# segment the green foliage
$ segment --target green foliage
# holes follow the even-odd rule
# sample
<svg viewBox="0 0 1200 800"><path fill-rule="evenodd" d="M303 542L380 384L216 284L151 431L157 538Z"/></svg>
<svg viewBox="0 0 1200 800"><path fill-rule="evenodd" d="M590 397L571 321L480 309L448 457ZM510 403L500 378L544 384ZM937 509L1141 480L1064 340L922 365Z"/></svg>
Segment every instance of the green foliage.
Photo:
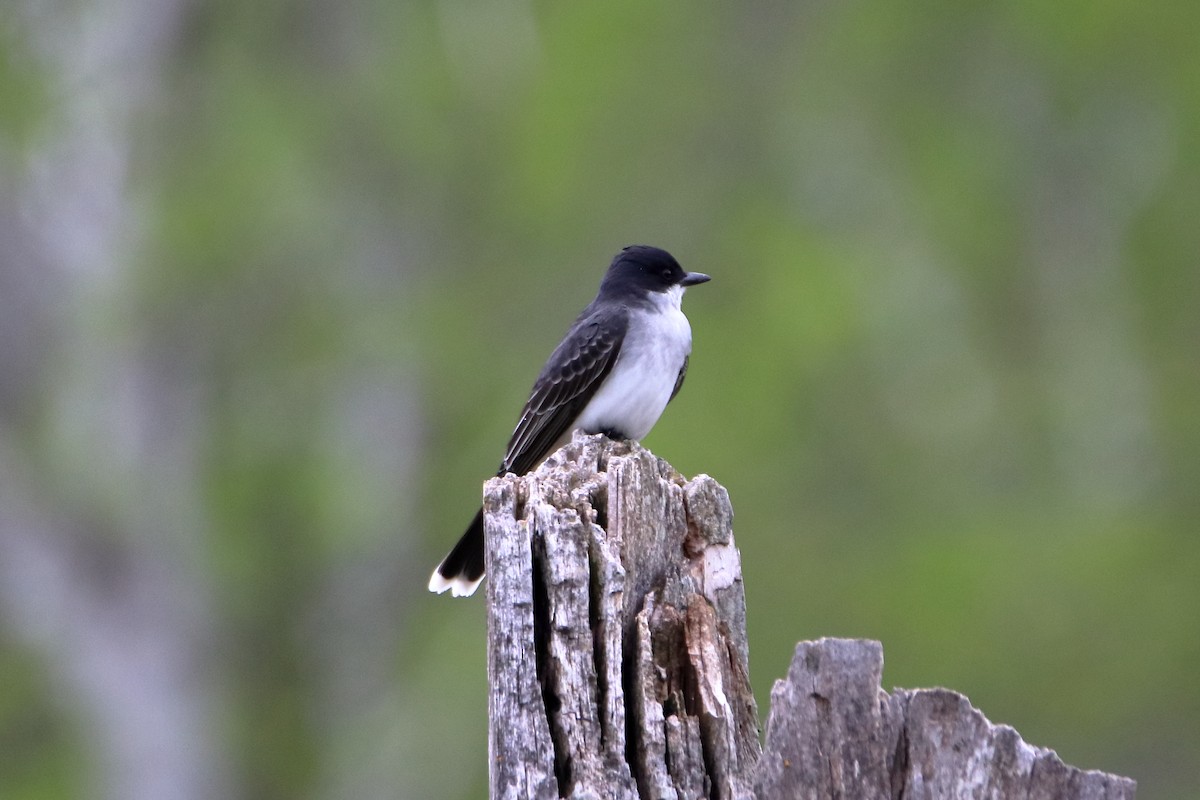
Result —
<svg viewBox="0 0 1200 800"><path fill-rule="evenodd" d="M38 800L55 797L80 796L80 789L85 783L84 751L63 709L55 702L52 689L39 663L28 653L16 647L2 647L0 654L0 746L6 757L0 761L0 785L4 790L4 796L13 800ZM0 640L0 645L12 645L9 641Z"/></svg>

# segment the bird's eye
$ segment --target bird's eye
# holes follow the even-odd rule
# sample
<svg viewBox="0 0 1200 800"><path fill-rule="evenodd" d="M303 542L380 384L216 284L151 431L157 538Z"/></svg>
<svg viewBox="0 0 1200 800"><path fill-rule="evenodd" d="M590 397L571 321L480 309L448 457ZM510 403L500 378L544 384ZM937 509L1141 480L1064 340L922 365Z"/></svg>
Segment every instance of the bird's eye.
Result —
<svg viewBox="0 0 1200 800"><path fill-rule="evenodd" d="M673 277L673 271L669 268L667 268L662 271L662 278L669 280Z"/></svg>

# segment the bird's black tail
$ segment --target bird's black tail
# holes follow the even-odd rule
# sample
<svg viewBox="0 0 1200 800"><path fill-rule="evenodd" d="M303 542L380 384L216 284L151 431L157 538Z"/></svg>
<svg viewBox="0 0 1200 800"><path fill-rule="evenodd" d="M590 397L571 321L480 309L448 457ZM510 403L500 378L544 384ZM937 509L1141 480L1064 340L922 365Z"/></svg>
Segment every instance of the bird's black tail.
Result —
<svg viewBox="0 0 1200 800"><path fill-rule="evenodd" d="M475 592L484 575L485 567L485 554L483 528L483 512L481 508L461 538L432 574L429 584L430 591L442 593L449 589L453 596L470 596Z"/></svg>

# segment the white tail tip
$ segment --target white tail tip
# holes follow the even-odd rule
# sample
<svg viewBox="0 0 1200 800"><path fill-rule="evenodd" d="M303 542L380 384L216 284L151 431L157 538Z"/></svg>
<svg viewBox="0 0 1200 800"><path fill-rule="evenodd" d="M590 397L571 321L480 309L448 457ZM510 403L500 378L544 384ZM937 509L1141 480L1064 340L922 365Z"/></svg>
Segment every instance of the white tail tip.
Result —
<svg viewBox="0 0 1200 800"><path fill-rule="evenodd" d="M428 587L431 592L441 594L450 589L453 597L465 597L473 595L482 581L482 576L474 581L469 581L461 576L451 579L446 578L435 570L430 579Z"/></svg>

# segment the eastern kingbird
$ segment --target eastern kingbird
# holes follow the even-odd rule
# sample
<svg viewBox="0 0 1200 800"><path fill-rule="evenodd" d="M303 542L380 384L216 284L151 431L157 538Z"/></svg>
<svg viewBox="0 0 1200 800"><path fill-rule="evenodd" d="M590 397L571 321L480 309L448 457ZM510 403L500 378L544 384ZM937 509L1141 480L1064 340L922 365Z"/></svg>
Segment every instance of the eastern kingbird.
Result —
<svg viewBox="0 0 1200 800"><path fill-rule="evenodd" d="M595 299L583 310L549 358L535 382L497 473L524 475L569 440L574 430L603 434L615 439L641 439L646 436L684 382L691 348L691 328L680 307L685 288L711 280L708 275L683 270L674 257L662 249L643 245L625 247L611 262ZM454 596L469 596L476 590L486 571L482 508L459 541L436 568L429 582L429 589L440 594L449 588Z"/></svg>

